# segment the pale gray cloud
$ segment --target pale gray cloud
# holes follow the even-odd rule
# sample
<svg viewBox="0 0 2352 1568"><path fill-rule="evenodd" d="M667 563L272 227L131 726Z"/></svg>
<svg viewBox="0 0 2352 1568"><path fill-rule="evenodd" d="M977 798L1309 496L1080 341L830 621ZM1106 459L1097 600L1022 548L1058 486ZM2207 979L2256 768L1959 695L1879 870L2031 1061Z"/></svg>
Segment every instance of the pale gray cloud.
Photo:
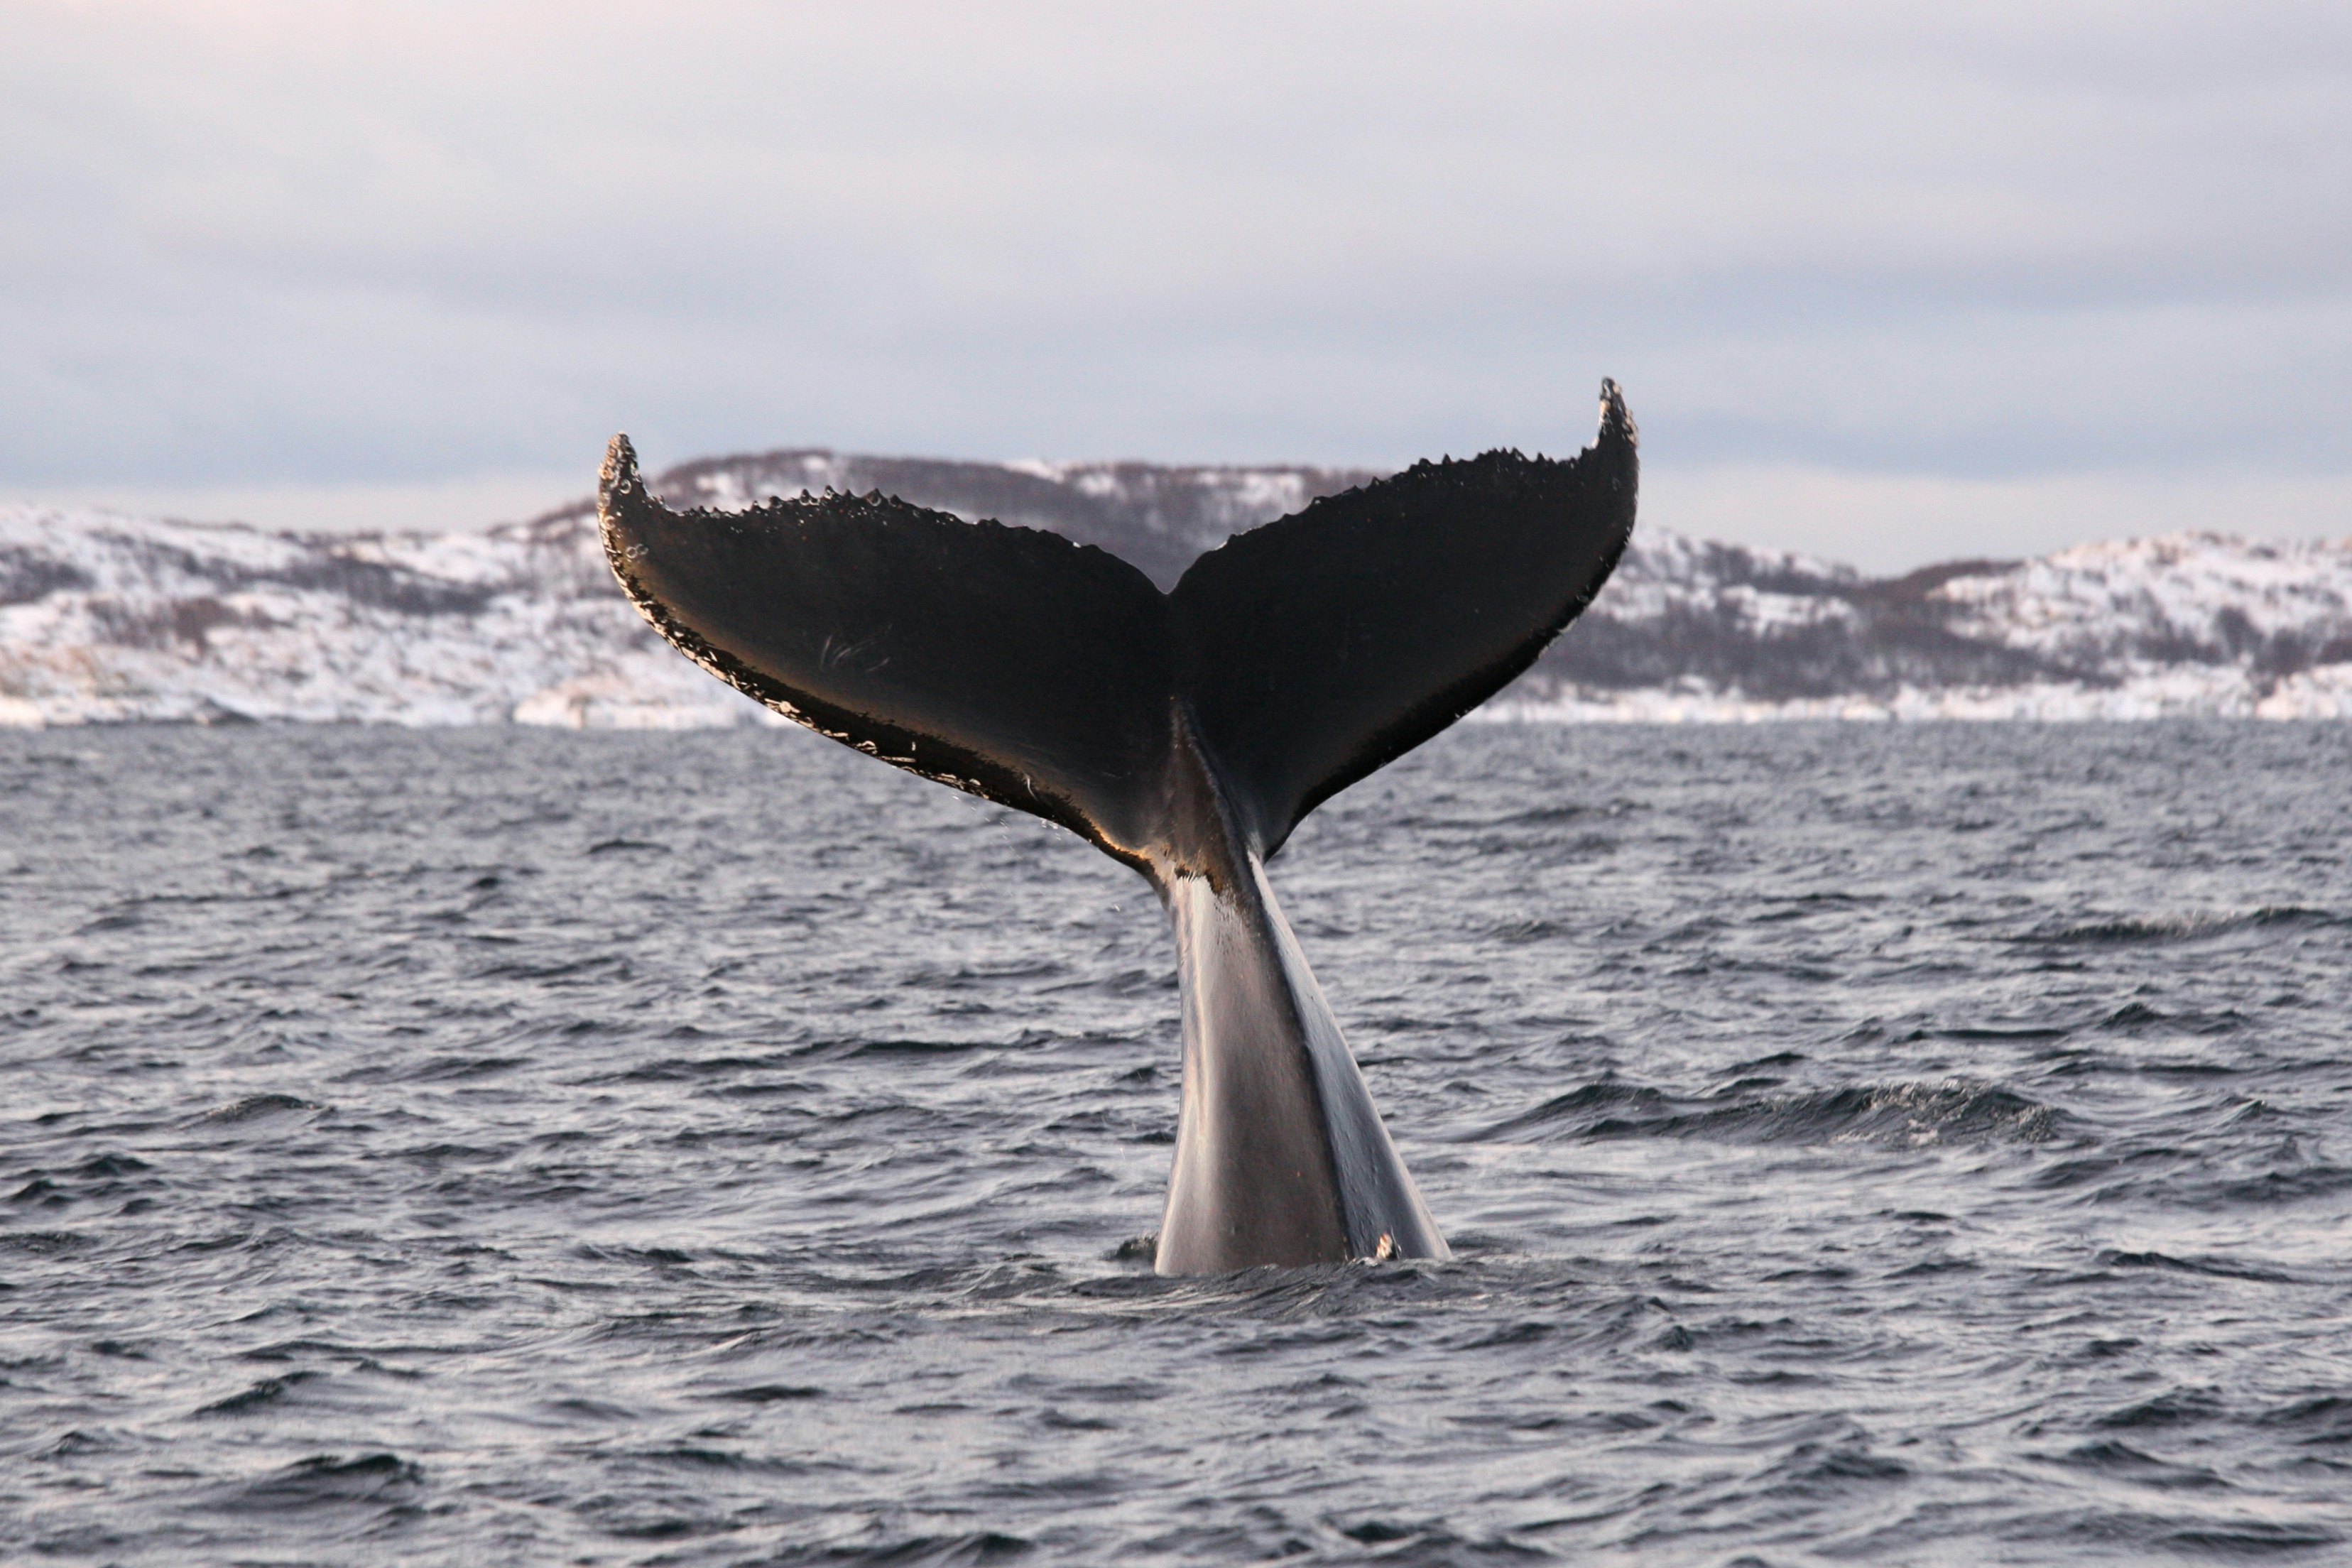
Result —
<svg viewBox="0 0 2352 1568"><path fill-rule="evenodd" d="M1582 439L1600 374L1627 383L1665 497L1720 495L1742 475L1805 472L1852 495L2005 494L2052 545L2086 527L2085 485L2140 499L2162 527L2167 475L2258 513L2212 526L2304 526L2352 488L2351 16L2340 5L1901 6L1325 4L999 5L14 0L0 28L0 488L410 486L591 468L607 433L628 427L656 458L803 441L918 453L1387 461L1505 443L1557 449ZM1856 541L1889 559L1947 548L1946 511L1921 502L1911 535Z"/></svg>

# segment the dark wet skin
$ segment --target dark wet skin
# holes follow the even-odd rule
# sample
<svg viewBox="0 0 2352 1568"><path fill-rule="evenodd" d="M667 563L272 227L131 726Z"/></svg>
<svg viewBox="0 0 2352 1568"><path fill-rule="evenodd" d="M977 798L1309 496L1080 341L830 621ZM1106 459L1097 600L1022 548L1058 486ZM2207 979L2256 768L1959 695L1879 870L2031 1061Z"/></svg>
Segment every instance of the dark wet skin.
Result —
<svg viewBox="0 0 2352 1568"><path fill-rule="evenodd" d="M632 600L666 637L712 672L782 713L886 762L1066 826L1150 879L1170 912L1179 949L1185 1049L1178 1145L1155 1265L1161 1273L1204 1273L1379 1256L1445 1258L1447 1246L1393 1148L1334 1017L1266 884L1264 868L1316 805L1436 734L1518 675L1592 599L1625 547L1635 517L1636 434L1613 384L1603 384L1601 430L1593 446L1566 462L1505 452L1416 467L1240 535L1198 559L1169 595L1117 556L1039 531L967 521L877 494L782 499L745 513L670 512L646 492L625 437L612 443L599 493L607 558Z"/></svg>

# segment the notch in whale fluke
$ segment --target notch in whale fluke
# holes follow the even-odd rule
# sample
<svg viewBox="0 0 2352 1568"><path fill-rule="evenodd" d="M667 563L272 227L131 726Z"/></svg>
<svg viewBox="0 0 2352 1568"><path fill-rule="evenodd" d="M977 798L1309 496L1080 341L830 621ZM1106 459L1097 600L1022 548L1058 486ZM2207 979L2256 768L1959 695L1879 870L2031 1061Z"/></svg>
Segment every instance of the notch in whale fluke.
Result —
<svg viewBox="0 0 2352 1568"><path fill-rule="evenodd" d="M1393 1254L1443 1258L1445 1246L1397 1156L1262 870L1314 806L1443 730L1522 672L1600 590L1631 537L1637 492L1637 437L1614 383L1603 383L1598 438L1565 462L1506 451L1414 467L1237 536L1199 558L1169 594L1116 555L1040 531L961 520L878 494L803 496L741 512L670 511L646 491L625 437L611 443L599 490L607 559L633 603L682 652L772 709L887 762L1061 824L1149 877L1170 907L1179 942L1186 1044L1184 1105L1158 1266L1176 1272Z"/></svg>

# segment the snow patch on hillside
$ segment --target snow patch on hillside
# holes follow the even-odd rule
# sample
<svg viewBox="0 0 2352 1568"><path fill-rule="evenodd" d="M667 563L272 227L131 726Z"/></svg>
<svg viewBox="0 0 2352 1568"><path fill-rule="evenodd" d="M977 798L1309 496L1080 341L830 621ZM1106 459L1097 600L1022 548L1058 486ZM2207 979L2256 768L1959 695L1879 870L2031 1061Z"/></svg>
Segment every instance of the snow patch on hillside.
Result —
<svg viewBox="0 0 2352 1568"><path fill-rule="evenodd" d="M247 528L38 509L0 510L0 722L21 724L140 721L219 722L240 719L440 725L529 721L625 725L740 722L763 712L672 653L612 586L590 539L549 543L520 531L352 539L270 533Z"/></svg>

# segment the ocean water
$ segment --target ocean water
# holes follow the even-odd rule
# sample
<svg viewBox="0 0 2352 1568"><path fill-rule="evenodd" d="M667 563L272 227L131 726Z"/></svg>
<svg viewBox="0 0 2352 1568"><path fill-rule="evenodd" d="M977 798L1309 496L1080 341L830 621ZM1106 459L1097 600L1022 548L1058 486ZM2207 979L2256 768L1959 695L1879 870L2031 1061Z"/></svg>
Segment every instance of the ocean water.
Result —
<svg viewBox="0 0 2352 1568"><path fill-rule="evenodd" d="M1326 806L1273 868L1276 885L1457 1259L1159 1280L1137 1255L1161 1203L1179 1088L1171 950L1147 886L1076 841L794 731L614 734L311 729L0 731L0 1561L34 1563L1533 1563L1710 1564L2352 1561L2352 726L2207 724L1704 729L1464 726Z"/></svg>

